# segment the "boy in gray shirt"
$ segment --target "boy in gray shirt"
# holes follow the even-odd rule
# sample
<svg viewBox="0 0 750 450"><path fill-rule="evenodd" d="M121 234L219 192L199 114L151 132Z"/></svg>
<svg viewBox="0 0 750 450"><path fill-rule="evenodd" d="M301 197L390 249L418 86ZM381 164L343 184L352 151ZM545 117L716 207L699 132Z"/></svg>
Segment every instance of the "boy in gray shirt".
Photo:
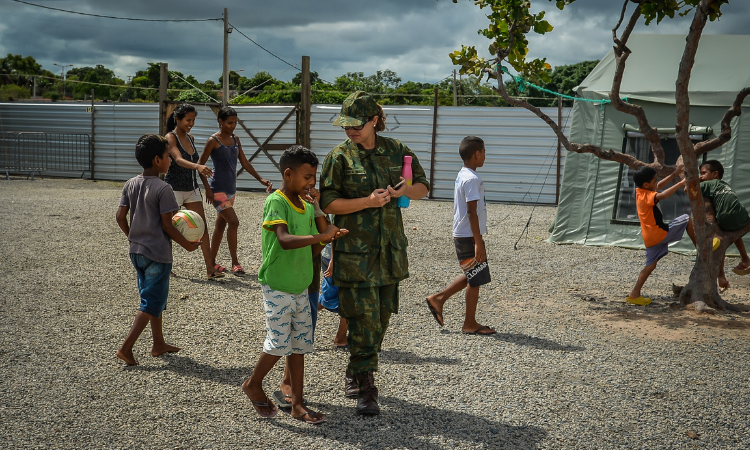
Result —
<svg viewBox="0 0 750 450"><path fill-rule="evenodd" d="M172 225L172 218L178 208L171 186L160 179L158 174L167 172L170 163L166 139L159 135L149 134L141 137L136 146L135 157L144 169L142 174L130 179L125 183L116 216L117 223L130 242L130 258L136 270L139 291L141 300L139 311L124 342L117 352L117 356L128 365L138 365L132 351L135 342L150 321L153 337L152 356L159 356L168 352L178 352L180 348L166 343L163 336L161 315L166 306L172 262L172 252L170 238L189 251L193 251L200 247L201 241L191 243ZM130 223L126 220L130 212Z"/></svg>

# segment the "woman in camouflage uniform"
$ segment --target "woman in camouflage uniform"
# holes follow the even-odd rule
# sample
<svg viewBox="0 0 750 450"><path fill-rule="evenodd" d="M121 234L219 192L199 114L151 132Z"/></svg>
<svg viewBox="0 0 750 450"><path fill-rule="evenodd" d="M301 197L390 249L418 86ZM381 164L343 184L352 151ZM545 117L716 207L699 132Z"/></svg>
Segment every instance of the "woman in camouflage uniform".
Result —
<svg viewBox="0 0 750 450"><path fill-rule="evenodd" d="M367 415L380 414L373 372L377 370L378 354L392 313L397 313L399 301L398 283L409 276L406 248L407 239L404 233L401 211L394 200L403 195L416 200L427 195L429 187L424 171L414 153L398 140L381 136L376 133L385 129L385 116L381 107L366 92L358 91L348 97L343 104L339 116L332 124L342 126L349 138L328 153L321 170L320 190L321 196L320 204L324 212L335 215L334 225L349 230L349 234L342 239L334 241L334 283L339 289L339 314L347 320L349 331L348 342L350 358L346 373L345 396L358 398L357 413ZM404 159L407 155L412 157L413 184L393 189L399 182Z"/></svg>

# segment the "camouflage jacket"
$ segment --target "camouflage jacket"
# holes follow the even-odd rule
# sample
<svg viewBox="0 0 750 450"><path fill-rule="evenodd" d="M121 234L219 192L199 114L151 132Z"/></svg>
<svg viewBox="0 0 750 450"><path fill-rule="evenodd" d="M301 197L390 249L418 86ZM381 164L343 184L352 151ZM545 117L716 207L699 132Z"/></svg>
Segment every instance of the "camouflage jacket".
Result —
<svg viewBox="0 0 750 450"><path fill-rule="evenodd" d="M333 242L334 258L334 285L346 287L364 287L394 284L408 277L408 263L406 249L408 242L404 232L401 211L396 201L391 201L381 208L370 208L346 215L337 214L334 219L334 225L350 230L347 235ZM375 189L385 189L388 185L393 186L399 183L404 155L412 156L413 183L421 183L430 188L425 173L416 156L409 148L397 140L377 135L375 149L364 150L348 139L329 152L322 166L320 184L321 198L320 202L322 209L338 198L351 199L369 196Z"/></svg>

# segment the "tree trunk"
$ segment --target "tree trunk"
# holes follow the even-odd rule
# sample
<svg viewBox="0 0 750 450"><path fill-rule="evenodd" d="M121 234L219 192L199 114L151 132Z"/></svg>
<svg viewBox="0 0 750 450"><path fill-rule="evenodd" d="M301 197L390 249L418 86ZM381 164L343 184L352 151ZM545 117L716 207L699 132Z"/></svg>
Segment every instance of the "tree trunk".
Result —
<svg viewBox="0 0 750 450"><path fill-rule="evenodd" d="M688 283L682 290L680 294L680 299L682 306L691 307L698 311L713 313L717 310L739 311L737 307L724 301L718 292L717 281L721 261L724 257L725 249L729 244L724 242L715 252L709 248L709 252L699 252L694 266L691 272Z"/></svg>

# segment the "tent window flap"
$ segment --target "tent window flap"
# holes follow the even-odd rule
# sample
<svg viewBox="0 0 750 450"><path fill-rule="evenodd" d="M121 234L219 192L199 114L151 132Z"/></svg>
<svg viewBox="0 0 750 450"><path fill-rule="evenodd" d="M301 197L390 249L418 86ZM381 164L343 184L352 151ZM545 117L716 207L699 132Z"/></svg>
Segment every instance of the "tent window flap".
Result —
<svg viewBox="0 0 750 450"><path fill-rule="evenodd" d="M612 222L638 225L639 222L635 200L635 185L633 179L634 170L627 166L621 164L619 173L617 191L613 211ZM655 162L649 141L640 132L628 131L623 140L623 152L635 156L638 160L649 163ZM659 203L665 223L683 214L690 212L690 205L686 193L682 190L678 190L675 194ZM674 135L662 135L661 144L665 152L665 163L669 165L675 164L680 155ZM704 139L704 135L691 135L691 139L699 141Z"/></svg>

